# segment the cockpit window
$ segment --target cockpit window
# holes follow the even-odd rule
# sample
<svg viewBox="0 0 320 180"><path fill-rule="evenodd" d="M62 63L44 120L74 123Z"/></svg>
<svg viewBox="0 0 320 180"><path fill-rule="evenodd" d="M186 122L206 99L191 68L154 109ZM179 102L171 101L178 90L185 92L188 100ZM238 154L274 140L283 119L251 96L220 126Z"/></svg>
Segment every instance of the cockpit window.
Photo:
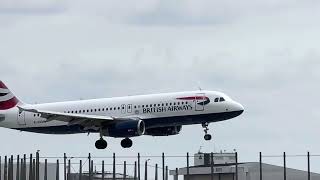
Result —
<svg viewBox="0 0 320 180"><path fill-rule="evenodd" d="M220 97L220 102L222 102L226 100L222 97Z"/></svg>
<svg viewBox="0 0 320 180"><path fill-rule="evenodd" d="M214 102L219 102L219 98L215 98Z"/></svg>

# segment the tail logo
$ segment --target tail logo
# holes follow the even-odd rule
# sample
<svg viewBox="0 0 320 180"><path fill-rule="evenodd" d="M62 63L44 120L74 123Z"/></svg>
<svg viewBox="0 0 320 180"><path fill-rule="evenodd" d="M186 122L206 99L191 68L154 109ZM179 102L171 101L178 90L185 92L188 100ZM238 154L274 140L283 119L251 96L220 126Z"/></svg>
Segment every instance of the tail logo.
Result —
<svg viewBox="0 0 320 180"><path fill-rule="evenodd" d="M19 100L15 97L5 85L0 81L0 110L6 110L14 107L18 104Z"/></svg>

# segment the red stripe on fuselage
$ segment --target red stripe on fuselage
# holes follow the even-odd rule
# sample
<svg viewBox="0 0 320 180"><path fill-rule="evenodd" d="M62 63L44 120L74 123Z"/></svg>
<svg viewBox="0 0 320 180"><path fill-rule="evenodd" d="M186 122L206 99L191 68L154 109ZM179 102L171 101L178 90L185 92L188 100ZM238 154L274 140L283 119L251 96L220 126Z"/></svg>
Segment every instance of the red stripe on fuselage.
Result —
<svg viewBox="0 0 320 180"><path fill-rule="evenodd" d="M15 97L14 97L11 99L6 101L0 102L0 110L6 110L14 107L18 104L19 100Z"/></svg>
<svg viewBox="0 0 320 180"><path fill-rule="evenodd" d="M176 98L179 100L203 100L208 99L208 97L200 96L189 96L191 97L186 97Z"/></svg>

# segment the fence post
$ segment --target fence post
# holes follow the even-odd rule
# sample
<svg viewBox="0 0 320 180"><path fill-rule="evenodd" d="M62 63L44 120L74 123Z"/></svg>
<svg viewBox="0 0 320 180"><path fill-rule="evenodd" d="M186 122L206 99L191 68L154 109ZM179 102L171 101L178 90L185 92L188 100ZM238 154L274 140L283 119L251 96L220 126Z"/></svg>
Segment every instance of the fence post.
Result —
<svg viewBox="0 0 320 180"><path fill-rule="evenodd" d="M67 179L70 180L71 166L71 161L72 160L68 159L68 168Z"/></svg>
<svg viewBox="0 0 320 180"><path fill-rule="evenodd" d="M80 160L79 163L80 163L79 166L79 180L82 180L82 160Z"/></svg>
<svg viewBox="0 0 320 180"><path fill-rule="evenodd" d="M116 180L116 160L115 153L113 153L113 180Z"/></svg>
<svg viewBox="0 0 320 180"><path fill-rule="evenodd" d="M238 180L238 153L237 152L235 153L236 159L235 157L236 161L236 180Z"/></svg>
<svg viewBox="0 0 320 180"><path fill-rule="evenodd" d="M67 157L66 153L64 153L64 180L67 180L67 171L66 173L67 165L66 166L67 161L66 163Z"/></svg>
<svg viewBox="0 0 320 180"><path fill-rule="evenodd" d="M187 154L187 173L186 180L189 180L189 151Z"/></svg>
<svg viewBox="0 0 320 180"><path fill-rule="evenodd" d="M158 164L155 164L155 180L158 180Z"/></svg>
<svg viewBox="0 0 320 180"><path fill-rule="evenodd" d="M7 168L7 162L8 160L6 155L5 158L5 160L4 164L5 162L4 167L4 180L7 180L8 175L7 177L7 175L8 169L7 170L8 166Z"/></svg>
<svg viewBox="0 0 320 180"><path fill-rule="evenodd" d="M89 174L89 180L93 180L90 178L92 177L92 173L91 169L92 171L91 166L91 153L89 153L88 156L88 166L89 170L88 168Z"/></svg>
<svg viewBox="0 0 320 180"><path fill-rule="evenodd" d="M33 168L32 173L33 179L36 179L36 161L37 160L33 159Z"/></svg>
<svg viewBox="0 0 320 180"><path fill-rule="evenodd" d="M138 153L138 180L140 180L141 176L140 175L140 153Z"/></svg>
<svg viewBox="0 0 320 180"><path fill-rule="evenodd" d="M36 180L39 180L40 175L39 172L40 174L39 170L39 166L40 162L39 157L39 151L37 151L36 154Z"/></svg>
<svg viewBox="0 0 320 180"><path fill-rule="evenodd" d="M166 166L165 171L166 169L165 180L168 180L168 166Z"/></svg>
<svg viewBox="0 0 320 180"><path fill-rule="evenodd" d="M8 158L8 180L11 180L11 158Z"/></svg>
<svg viewBox="0 0 320 180"><path fill-rule="evenodd" d="M124 161L124 166L123 179L126 180L126 175L127 177L126 173L127 169L126 171L126 161Z"/></svg>
<svg viewBox="0 0 320 180"><path fill-rule="evenodd" d="M14 158L12 154L11 157L11 173L10 177L11 175L11 180L15 179L14 178L13 174L15 173L13 173L14 169L13 166L14 162Z"/></svg>
<svg viewBox="0 0 320 180"><path fill-rule="evenodd" d="M25 180L24 177L24 173L23 175L24 169L24 161L22 157L21 156L20 163L20 180Z"/></svg>
<svg viewBox="0 0 320 180"><path fill-rule="evenodd" d="M178 176L179 176L178 172L178 168L176 168L176 175L174 176L174 180L178 180Z"/></svg>
<svg viewBox="0 0 320 180"><path fill-rule="evenodd" d="M308 165L308 180L312 179L311 178L310 173L310 152L307 153Z"/></svg>
<svg viewBox="0 0 320 180"><path fill-rule="evenodd" d="M47 159L45 159L44 170L44 180L47 180L48 176L47 175Z"/></svg>
<svg viewBox="0 0 320 180"><path fill-rule="evenodd" d="M147 180L148 178L148 174L147 173L148 169L147 168L147 164L148 160L146 160L145 163L145 175L144 180Z"/></svg>
<svg viewBox="0 0 320 180"><path fill-rule="evenodd" d="M56 166L56 180L59 180L59 173L60 175L59 170L59 159L57 159Z"/></svg>
<svg viewBox="0 0 320 180"><path fill-rule="evenodd" d="M105 164L103 159L102 162L102 180L105 180Z"/></svg>
<svg viewBox="0 0 320 180"><path fill-rule="evenodd" d="M17 159L16 162L17 160L16 169L16 180L20 180L20 157L21 156L17 155Z"/></svg>
<svg viewBox="0 0 320 180"><path fill-rule="evenodd" d="M262 152L260 152L259 155L259 166L260 176L260 180L262 180Z"/></svg>
<svg viewBox="0 0 320 180"><path fill-rule="evenodd" d="M211 180L215 179L214 178L214 163L213 156L213 152L211 152L210 157L211 164L210 162L211 168Z"/></svg>
<svg viewBox="0 0 320 180"><path fill-rule="evenodd" d="M134 180L137 180L137 162L135 160L134 165Z"/></svg>
<svg viewBox="0 0 320 180"><path fill-rule="evenodd" d="M94 173L93 169L94 171L93 167L93 163L94 165L93 160L91 160L91 166L90 164L91 168L91 175L90 180L93 180Z"/></svg>
<svg viewBox="0 0 320 180"><path fill-rule="evenodd" d="M27 180L27 159L26 161L27 158L25 153L24 155L24 159L23 157L24 161L23 159L24 163L24 167L23 172L24 179L22 180Z"/></svg>
<svg viewBox="0 0 320 180"><path fill-rule="evenodd" d="M284 180L286 180L286 154L284 151L283 155L284 167Z"/></svg>
<svg viewBox="0 0 320 180"><path fill-rule="evenodd" d="M33 159L32 154L30 154L30 158L29 167L29 180L32 180L33 179L32 174L33 169L32 171L33 167L32 165L34 164L32 163Z"/></svg>
<svg viewBox="0 0 320 180"><path fill-rule="evenodd" d="M163 173L162 171L163 180L167 180L165 178L165 155L166 154L162 153L162 161Z"/></svg>

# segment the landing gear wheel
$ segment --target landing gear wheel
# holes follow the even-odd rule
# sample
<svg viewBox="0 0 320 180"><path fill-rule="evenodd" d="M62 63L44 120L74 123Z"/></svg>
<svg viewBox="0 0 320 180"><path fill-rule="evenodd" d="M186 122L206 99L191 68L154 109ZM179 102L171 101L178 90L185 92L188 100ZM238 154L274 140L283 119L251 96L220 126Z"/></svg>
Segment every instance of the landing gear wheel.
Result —
<svg viewBox="0 0 320 180"><path fill-rule="evenodd" d="M123 139L121 142L121 146L124 148L128 148L132 147L133 142L132 141L131 139L127 138Z"/></svg>
<svg viewBox="0 0 320 180"><path fill-rule="evenodd" d="M101 138L95 142L95 147L98 149L105 149L107 146L107 141L105 141L105 140Z"/></svg>
<svg viewBox="0 0 320 180"><path fill-rule="evenodd" d="M210 141L212 138L213 137L209 134L206 134L205 133L204 138L206 141Z"/></svg>

